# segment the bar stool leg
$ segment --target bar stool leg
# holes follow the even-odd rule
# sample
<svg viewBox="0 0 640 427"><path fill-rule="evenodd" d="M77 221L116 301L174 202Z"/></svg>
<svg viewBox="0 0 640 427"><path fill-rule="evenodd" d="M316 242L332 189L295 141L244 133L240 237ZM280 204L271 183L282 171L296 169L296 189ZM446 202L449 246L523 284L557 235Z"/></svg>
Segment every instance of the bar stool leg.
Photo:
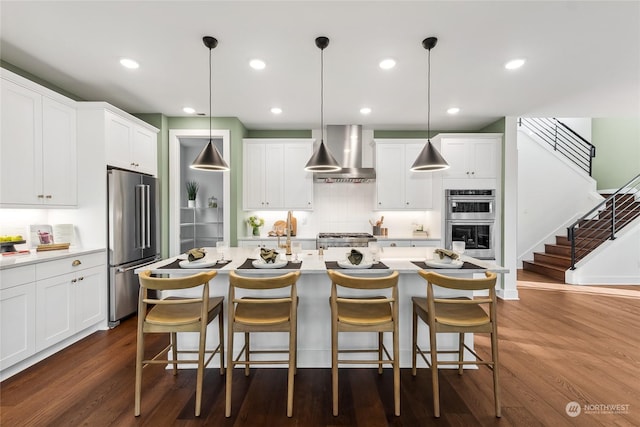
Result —
<svg viewBox="0 0 640 427"><path fill-rule="evenodd" d="M245 376L249 376L250 372L250 363L249 365L250 357L250 334L247 332L245 332L245 361L248 363L245 363Z"/></svg>
<svg viewBox="0 0 640 427"><path fill-rule="evenodd" d="M417 372L416 368L417 348L418 327L417 322L417 313L414 305L413 304L412 325L412 376L416 376Z"/></svg>
<svg viewBox="0 0 640 427"><path fill-rule="evenodd" d="M381 374L383 373L383 365L381 361L382 361L383 353L383 333L379 331L378 336L378 358L379 362L378 367L378 373Z"/></svg>
<svg viewBox="0 0 640 427"><path fill-rule="evenodd" d="M432 382L434 405L434 416L439 419L440 416L439 391L438 366L437 353L436 335L435 331L430 331L430 348L431 362L432 378Z"/></svg>
<svg viewBox="0 0 640 427"><path fill-rule="evenodd" d="M463 365L462 363L464 359L464 344L465 334L463 333L459 333L459 341L458 360L459 364L458 365L458 374L461 375L463 374Z"/></svg>

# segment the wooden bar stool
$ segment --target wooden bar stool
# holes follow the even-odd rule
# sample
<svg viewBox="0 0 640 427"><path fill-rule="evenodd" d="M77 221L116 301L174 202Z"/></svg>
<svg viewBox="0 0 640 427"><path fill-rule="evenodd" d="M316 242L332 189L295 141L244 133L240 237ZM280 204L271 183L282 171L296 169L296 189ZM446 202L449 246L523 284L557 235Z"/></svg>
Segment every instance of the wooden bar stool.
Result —
<svg viewBox="0 0 640 427"><path fill-rule="evenodd" d="M287 416L292 418L293 410L294 376L296 368L297 316L297 305L298 301L296 283L300 275L299 271L278 276L264 277L248 277L239 275L233 270L229 274L228 333L228 357L226 387L226 402L225 417L231 417L232 384L233 368L237 365L245 365L245 376L249 375L250 365L269 364L288 364L288 381ZM287 332L289 336L289 345L287 350L250 350L250 334L254 332ZM271 354L274 353L288 353L288 359L264 360L250 360L251 354ZM245 340L244 345L235 359L233 353L234 332L244 333ZM264 297L266 291L289 287L288 296L278 297ZM236 298L236 287L247 290L253 295L240 298ZM240 359L244 353L244 361Z"/></svg>
<svg viewBox="0 0 640 427"><path fill-rule="evenodd" d="M333 415L338 416L338 364L378 364L378 371L381 375L383 364L391 364L393 368L394 386L394 412L396 416L400 416L400 381L399 358L398 323L398 293L397 286L399 274L395 271L385 277L359 277L346 275L334 270L327 271L332 283L330 302L331 307L332 353L332 381ZM378 332L378 349L346 349L340 350L338 344L338 332ZM346 353L377 353L378 360L354 359L340 359L338 355ZM355 297L344 297L338 295L338 287L342 287L359 290L362 295ZM393 356L389 353L383 342L383 332L391 332L393 340ZM391 297L377 296L371 296L372 291L378 292L383 289L391 289ZM387 355L385 360L382 355Z"/></svg>
<svg viewBox="0 0 640 427"><path fill-rule="evenodd" d="M432 371L432 376L434 407L434 417L440 417L438 366L445 364L458 366L458 373L462 375L464 365L486 365L493 370L494 396L496 417L501 417L498 352L496 301L495 285L496 281L496 274L491 272L485 272L486 278L476 279L456 278L422 270L417 273L427 281L427 297L412 297L413 309L412 376L416 376L416 358L418 352ZM464 343L464 333L490 333L492 358L486 361ZM483 290L489 290L489 297L471 298L438 298L434 296L433 285L451 289L468 291ZM417 343L417 327L418 317L428 325L430 338L430 363ZM437 351L436 333L459 333L459 341L458 350L444 351ZM458 354L458 361L446 361L438 359L438 354ZM465 348L477 359L472 361L464 361L464 352ZM483 306L488 307L488 312L484 310Z"/></svg>
<svg viewBox="0 0 640 427"><path fill-rule="evenodd" d="M177 364L197 364L195 415L199 417L201 410L202 384L204 369L217 352L220 356L220 374L224 375L224 329L222 311L224 297L209 297L209 282L217 275L216 271L204 272L189 276L176 278L161 278L151 277L151 271L144 271L139 276L140 287L138 309L137 346L135 388L135 416L140 416L140 406L143 368L150 364L173 364L173 375L177 375ZM144 336L148 333L170 333L170 344L150 359L145 359L144 344ZM149 298L148 290L164 291L187 289L202 286L201 296L191 298L171 297L164 299ZM177 346L177 332L199 332L199 341L198 350L179 350ZM206 326L217 316L220 336L218 346L212 350L206 350ZM178 354L197 354L197 360L178 360ZM154 306L148 311L149 304ZM169 359L169 351L173 353ZM205 362L205 355L209 356Z"/></svg>

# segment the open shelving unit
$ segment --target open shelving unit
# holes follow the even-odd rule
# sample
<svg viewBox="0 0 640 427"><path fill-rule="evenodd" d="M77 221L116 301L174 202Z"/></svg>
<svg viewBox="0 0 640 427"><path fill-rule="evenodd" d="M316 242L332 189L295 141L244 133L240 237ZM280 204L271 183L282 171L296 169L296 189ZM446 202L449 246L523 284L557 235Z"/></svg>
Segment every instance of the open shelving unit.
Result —
<svg viewBox="0 0 640 427"><path fill-rule="evenodd" d="M223 241L223 212L221 207L212 208L206 207L180 207L180 248L181 252L185 252L193 248L200 247L215 247L217 241Z"/></svg>

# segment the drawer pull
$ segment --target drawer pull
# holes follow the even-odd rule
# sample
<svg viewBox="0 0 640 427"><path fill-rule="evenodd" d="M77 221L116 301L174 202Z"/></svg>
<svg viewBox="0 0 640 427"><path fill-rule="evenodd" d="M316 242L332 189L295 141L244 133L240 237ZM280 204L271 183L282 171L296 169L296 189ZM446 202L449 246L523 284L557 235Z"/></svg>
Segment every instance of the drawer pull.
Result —
<svg viewBox="0 0 640 427"><path fill-rule="evenodd" d="M77 278L76 280L75 278L71 280L71 283L76 283L77 282Z"/></svg>
<svg viewBox="0 0 640 427"><path fill-rule="evenodd" d="M78 281L83 281L84 279L84 277L82 276L78 278Z"/></svg>
<svg viewBox="0 0 640 427"><path fill-rule="evenodd" d="M77 259L72 262L72 266L75 266L73 267L80 265L81 263L81 261Z"/></svg>

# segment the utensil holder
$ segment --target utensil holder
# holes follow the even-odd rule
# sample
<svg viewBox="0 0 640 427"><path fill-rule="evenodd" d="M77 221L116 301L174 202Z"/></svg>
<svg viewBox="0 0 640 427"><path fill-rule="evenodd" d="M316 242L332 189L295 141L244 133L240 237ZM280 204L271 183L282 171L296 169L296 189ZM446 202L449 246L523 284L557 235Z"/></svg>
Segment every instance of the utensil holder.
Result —
<svg viewBox="0 0 640 427"><path fill-rule="evenodd" d="M373 230L372 234L375 236L379 236L382 235L381 232L381 227L379 226L373 226Z"/></svg>

